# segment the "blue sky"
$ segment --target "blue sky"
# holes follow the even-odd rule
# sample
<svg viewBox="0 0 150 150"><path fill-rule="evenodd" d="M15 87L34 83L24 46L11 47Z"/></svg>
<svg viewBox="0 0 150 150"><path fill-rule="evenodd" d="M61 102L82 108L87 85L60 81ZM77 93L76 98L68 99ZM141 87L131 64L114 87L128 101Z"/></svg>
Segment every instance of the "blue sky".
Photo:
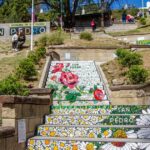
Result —
<svg viewBox="0 0 150 150"><path fill-rule="evenodd" d="M117 9L124 6L126 4L133 5L139 8L140 7L142 7L142 0L120 0L115 0L115 1L112 6L113 10L114 8ZM143 0L144 2L144 7L146 7L146 3L149 1L150 1L150 0L144 0Z"/></svg>

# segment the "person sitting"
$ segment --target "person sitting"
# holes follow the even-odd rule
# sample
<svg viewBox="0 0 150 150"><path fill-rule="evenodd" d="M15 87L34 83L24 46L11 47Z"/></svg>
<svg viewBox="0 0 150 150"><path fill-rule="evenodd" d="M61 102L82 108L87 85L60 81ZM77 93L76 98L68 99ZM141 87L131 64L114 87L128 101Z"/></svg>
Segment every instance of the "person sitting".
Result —
<svg viewBox="0 0 150 150"><path fill-rule="evenodd" d="M18 39L18 35L16 31L12 37L12 50L18 51L17 47Z"/></svg>
<svg viewBox="0 0 150 150"><path fill-rule="evenodd" d="M19 49L22 48L23 44L25 43L26 39L25 33L24 33L22 29L19 33L18 38L17 48Z"/></svg>
<svg viewBox="0 0 150 150"><path fill-rule="evenodd" d="M127 22L130 23L134 23L134 17L129 14L128 14L126 18Z"/></svg>

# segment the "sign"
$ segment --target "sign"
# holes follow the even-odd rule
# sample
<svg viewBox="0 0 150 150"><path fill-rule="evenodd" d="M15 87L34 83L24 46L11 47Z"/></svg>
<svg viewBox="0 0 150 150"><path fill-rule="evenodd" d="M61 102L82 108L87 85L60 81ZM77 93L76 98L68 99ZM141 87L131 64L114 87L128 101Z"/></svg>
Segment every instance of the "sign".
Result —
<svg viewBox="0 0 150 150"><path fill-rule="evenodd" d="M10 27L30 27L31 25L30 21L29 23L16 23L10 24ZM46 26L46 22L36 22L35 21L34 26Z"/></svg>
<svg viewBox="0 0 150 150"><path fill-rule="evenodd" d="M4 28L0 28L0 36L4 36Z"/></svg>
<svg viewBox="0 0 150 150"><path fill-rule="evenodd" d="M19 119L18 122L18 143L21 143L26 141L26 124L25 119Z"/></svg>
<svg viewBox="0 0 150 150"><path fill-rule="evenodd" d="M10 30L10 35L14 35L13 34L20 31L21 30L23 30L24 31L26 35L30 35L31 33L31 27L30 26L28 27L11 27ZM33 34L39 34L45 32L46 32L46 26L34 26L33 29Z"/></svg>
<svg viewBox="0 0 150 150"><path fill-rule="evenodd" d="M65 58L66 60L70 60L70 53L65 53Z"/></svg>

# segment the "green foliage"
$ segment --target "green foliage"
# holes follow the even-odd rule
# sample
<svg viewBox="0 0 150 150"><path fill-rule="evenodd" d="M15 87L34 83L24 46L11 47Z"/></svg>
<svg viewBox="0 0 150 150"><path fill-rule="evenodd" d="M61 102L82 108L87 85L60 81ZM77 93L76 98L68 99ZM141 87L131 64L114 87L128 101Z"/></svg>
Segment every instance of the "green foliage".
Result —
<svg viewBox="0 0 150 150"><path fill-rule="evenodd" d="M35 54L37 57L39 61L40 59L45 57L46 51L47 50L43 47L40 47L36 49Z"/></svg>
<svg viewBox="0 0 150 150"><path fill-rule="evenodd" d="M53 21L57 20L59 14L58 11L54 10L51 9L50 11L43 13L38 13L37 15L38 19L40 22L43 21L50 21L51 19L51 22L55 22Z"/></svg>
<svg viewBox="0 0 150 150"><path fill-rule="evenodd" d="M38 55L34 52L30 52L28 56L28 59L31 59L29 60L35 63L33 64L37 64L39 60L39 59Z"/></svg>
<svg viewBox="0 0 150 150"><path fill-rule="evenodd" d="M40 38L39 38L37 42L38 46L43 47L47 46L47 41L48 37L47 34L42 35Z"/></svg>
<svg viewBox="0 0 150 150"><path fill-rule="evenodd" d="M131 68L130 67L134 65L139 65L143 64L142 56L141 55L136 53L130 53L132 52L128 53L127 53L124 58L123 57L120 61L123 66Z"/></svg>
<svg viewBox="0 0 150 150"><path fill-rule="evenodd" d="M146 19L144 18L140 18L140 24L142 25L146 25Z"/></svg>
<svg viewBox="0 0 150 150"><path fill-rule="evenodd" d="M16 71L16 75L18 78L22 78L26 80L27 80L36 75L37 73L33 62L28 58L27 58L23 60L22 60L19 65L19 66Z"/></svg>
<svg viewBox="0 0 150 150"><path fill-rule="evenodd" d="M18 81L17 78L11 75L9 76L5 79L1 81L0 82L0 95L24 95L24 96L29 94L29 92L27 88L25 88L25 86Z"/></svg>
<svg viewBox="0 0 150 150"><path fill-rule="evenodd" d="M147 70L146 70L140 66L132 66L129 71L128 73L128 77L131 83L136 84L143 83L147 80L148 76L149 75Z"/></svg>
<svg viewBox="0 0 150 150"><path fill-rule="evenodd" d="M125 49L119 48L118 50L117 48L116 54L120 60L121 59L123 58L129 53L131 53L129 51Z"/></svg>
<svg viewBox="0 0 150 150"><path fill-rule="evenodd" d="M50 45L60 45L64 43L64 39L63 32L61 31L57 31L49 35L47 41L48 39L47 43Z"/></svg>
<svg viewBox="0 0 150 150"><path fill-rule="evenodd" d="M82 39L90 41L93 39L92 36L92 34L88 32L82 32L80 35L80 39Z"/></svg>
<svg viewBox="0 0 150 150"><path fill-rule="evenodd" d="M28 12L28 11L27 7L28 9L31 5L31 1L27 0L25 1L27 2L23 2L20 0L4 0L4 4L0 7L0 21L3 22L8 22L6 23L15 22L19 22L26 21L30 20L30 16ZM11 9L8 9L9 8Z"/></svg>
<svg viewBox="0 0 150 150"><path fill-rule="evenodd" d="M139 65L143 64L142 56L140 54L134 53L125 49L117 49L116 54L118 57L119 61L122 65L126 67L130 67L134 65Z"/></svg>

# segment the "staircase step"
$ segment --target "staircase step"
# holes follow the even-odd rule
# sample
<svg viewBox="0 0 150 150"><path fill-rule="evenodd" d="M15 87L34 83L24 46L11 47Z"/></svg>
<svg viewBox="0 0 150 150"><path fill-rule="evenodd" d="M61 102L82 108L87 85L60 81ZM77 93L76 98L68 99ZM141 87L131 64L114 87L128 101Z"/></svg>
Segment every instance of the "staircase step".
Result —
<svg viewBox="0 0 150 150"><path fill-rule="evenodd" d="M137 139L119 138L76 138L58 137L46 137L36 136L38 137L34 137L28 140L28 150L39 150L37 149L44 150L134 150L147 150L142 148L145 146L149 146L149 139Z"/></svg>
<svg viewBox="0 0 150 150"><path fill-rule="evenodd" d="M72 103L71 103L68 101L60 100L62 101L53 101L53 105L58 106L80 106L78 105L82 106L89 105L95 106L104 105L109 105L110 103L108 100L98 101L93 100L95 101L90 100L88 101L89 100L84 100L76 101Z"/></svg>
<svg viewBox="0 0 150 150"><path fill-rule="evenodd" d="M148 120L150 120L150 115L144 114L146 115L130 115L132 114L126 115L110 115L106 114L100 115L92 115L88 114L90 115L47 115L45 118L45 123L51 125L137 125L137 122L140 125L144 124ZM146 123L145 125L147 125Z"/></svg>
<svg viewBox="0 0 150 150"><path fill-rule="evenodd" d="M148 109L149 107L149 111L150 110L150 106L144 106L146 105L141 106L137 106L133 105L134 106L128 105L103 105L97 106L93 105L79 106L81 105L75 106L55 106L55 105L51 107L53 114L61 115L64 114L70 115L87 114L142 114L142 113L146 114L150 114L150 111L149 112Z"/></svg>
<svg viewBox="0 0 150 150"><path fill-rule="evenodd" d="M36 134L40 136L57 137L68 137L73 138L71 137L78 138L76 137L84 138L88 137L89 138L113 138L114 133L121 131L120 132L130 133L128 132L135 133L134 136L136 137L130 136L127 138L133 138L137 137L138 134L142 131L148 131L146 132L150 133L150 126L146 126L128 125L117 125L111 126L105 125L101 126L99 125L91 126L81 125L79 126L75 125L71 126L61 125L40 125L38 128L38 134ZM150 140L150 134L149 136L148 133L146 138L149 138Z"/></svg>

